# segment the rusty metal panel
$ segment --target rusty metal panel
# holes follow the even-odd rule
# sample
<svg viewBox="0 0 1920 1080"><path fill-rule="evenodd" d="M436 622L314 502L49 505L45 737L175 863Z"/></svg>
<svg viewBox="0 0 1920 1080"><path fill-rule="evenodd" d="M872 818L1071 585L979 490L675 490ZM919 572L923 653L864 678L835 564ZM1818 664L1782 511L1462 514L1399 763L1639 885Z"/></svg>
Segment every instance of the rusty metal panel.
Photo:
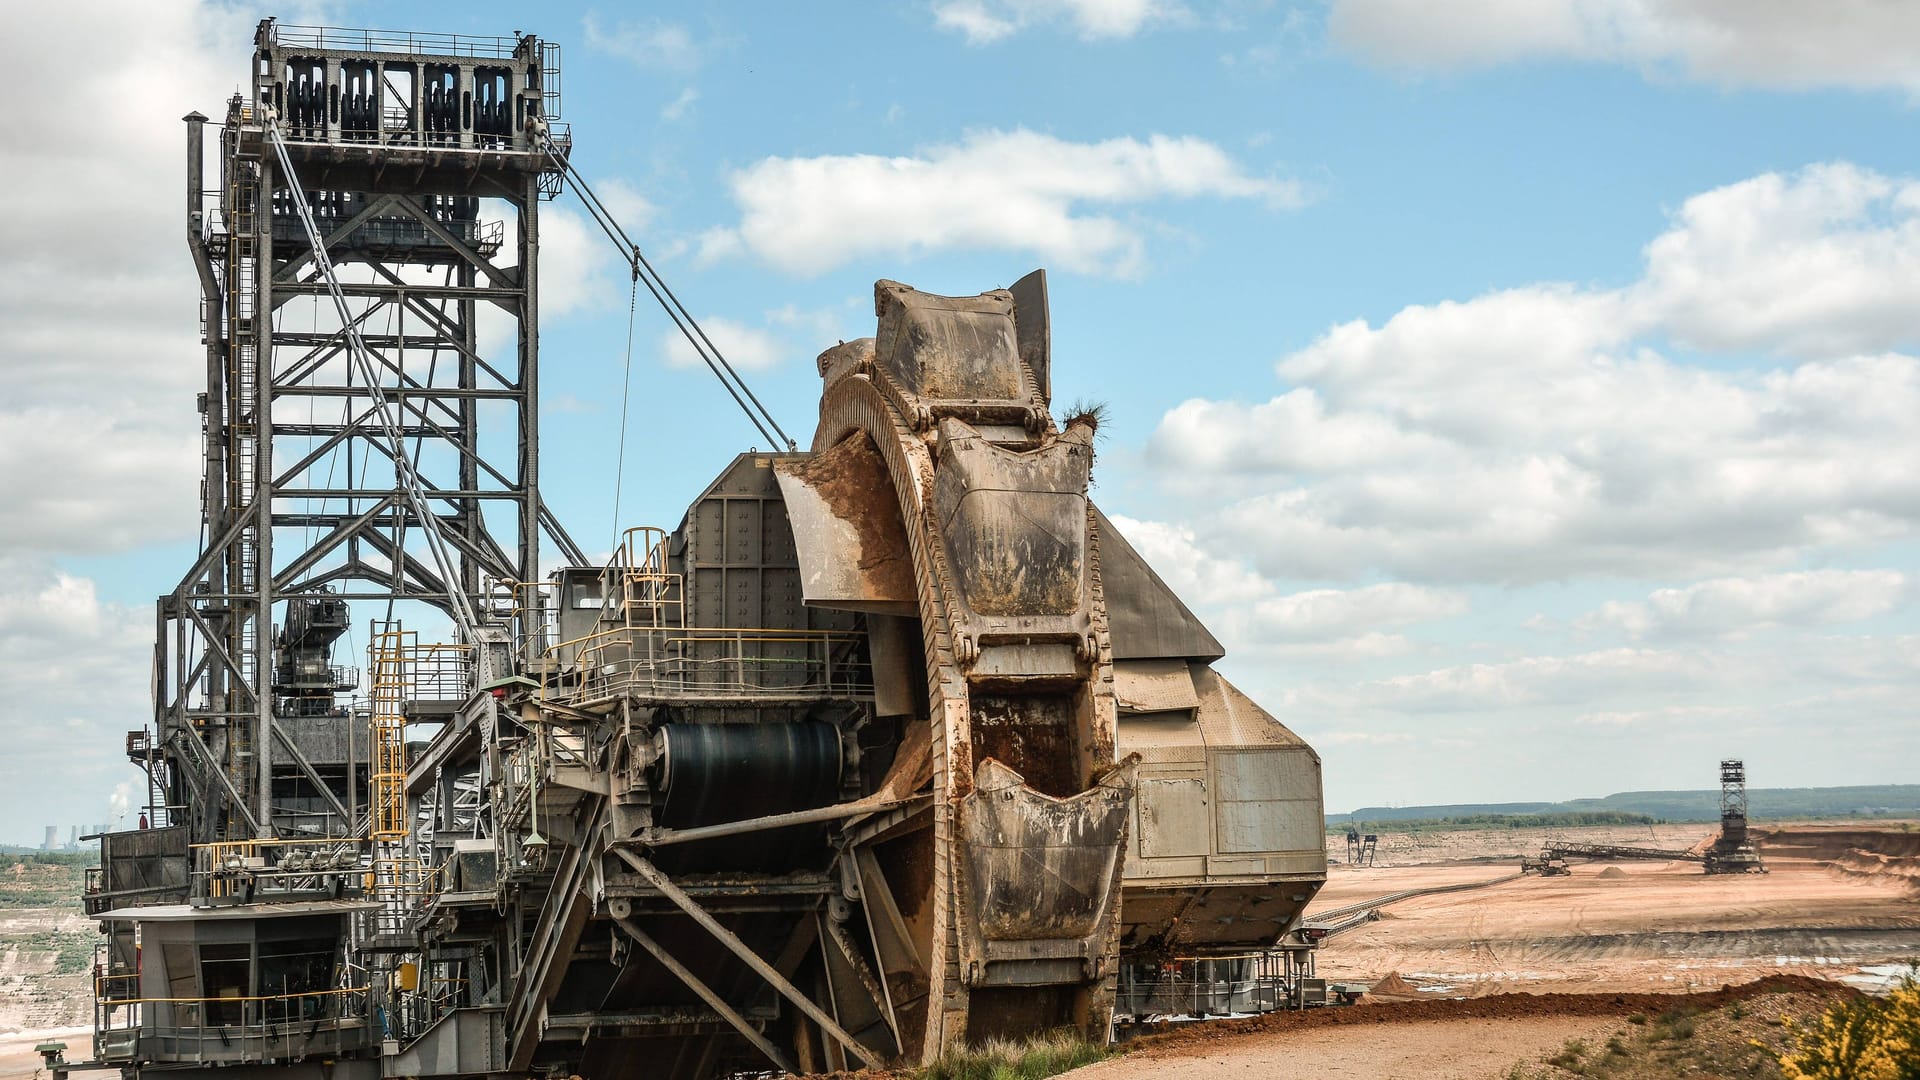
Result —
<svg viewBox="0 0 1920 1080"><path fill-rule="evenodd" d="M1117 706L1124 713L1175 713L1198 708L1199 701L1187 660L1132 660L1115 662L1113 671Z"/></svg>
<svg viewBox="0 0 1920 1080"><path fill-rule="evenodd" d="M1181 779L1140 779L1136 795L1140 828L1139 852L1146 859L1208 855L1211 846L1212 816L1206 783L1202 778Z"/></svg>
<svg viewBox="0 0 1920 1080"><path fill-rule="evenodd" d="M1223 749L1212 757L1220 799L1224 801L1266 801L1311 798L1319 791L1319 765L1311 754L1293 752L1286 748L1229 750Z"/></svg>
<svg viewBox="0 0 1920 1080"><path fill-rule="evenodd" d="M972 401L1013 401L1027 398L1021 375L1012 295L1003 289L971 297L944 297L920 292L898 283L882 281L876 285L876 307L879 318L875 358L899 383L923 398Z"/></svg>
<svg viewBox="0 0 1920 1080"><path fill-rule="evenodd" d="M1027 787L1019 773L989 758L978 767L975 789L960 801L958 817L962 842L963 892L971 918L965 920L962 963L968 983L978 985L997 980L989 969L994 963L1069 974L1075 979L1098 977L1106 960L1107 932L1117 907L1121 848L1126 835L1135 781L1133 761L1124 761L1093 788L1069 798L1052 798Z"/></svg>
<svg viewBox="0 0 1920 1080"><path fill-rule="evenodd" d="M1050 361L1050 318L1047 283L1045 269L1037 269L1022 278L1007 289L1013 301L1019 355L1032 373L1042 399L1051 400Z"/></svg>
<svg viewBox="0 0 1920 1080"><path fill-rule="evenodd" d="M1318 761L1309 753L1289 748L1224 751L1213 755L1218 836L1217 851L1223 854L1276 853L1318 849L1324 844ZM1252 872L1264 870L1264 862Z"/></svg>
<svg viewBox="0 0 1920 1080"><path fill-rule="evenodd" d="M918 614L910 554L897 500L879 453L866 438L850 439L808 460L784 459L775 470L792 533L804 601L810 605L901 615Z"/></svg>
<svg viewBox="0 0 1920 1080"><path fill-rule="evenodd" d="M1091 467L1090 433L1074 427L1046 447L1020 453L991 444L966 424L949 418L940 422L939 468L935 483L935 501L949 556L965 602L973 612L987 617L1072 616L1083 610L1086 573L1086 491Z"/></svg>
<svg viewBox="0 0 1920 1080"><path fill-rule="evenodd" d="M1259 802L1221 802L1218 807L1219 847L1223 854L1286 852L1312 848L1317 855L1321 851L1323 818L1317 802L1308 800L1276 800ZM1256 860L1251 873L1265 870L1264 860Z"/></svg>
<svg viewBox="0 0 1920 1080"><path fill-rule="evenodd" d="M1165 713L1121 713L1117 725L1117 752L1123 756L1130 753L1140 755L1144 765L1178 762L1204 762L1205 750L1201 730L1191 710Z"/></svg>
<svg viewBox="0 0 1920 1080"><path fill-rule="evenodd" d="M1217 748L1277 746L1291 746L1303 750L1317 762L1318 758L1301 738L1212 669L1203 665L1192 669L1201 704L1197 715L1207 746ZM1316 780L1313 790L1319 791Z"/></svg>
<svg viewBox="0 0 1920 1080"><path fill-rule="evenodd" d="M919 620L905 617L870 613L866 617L870 660L874 689L874 710L876 716L923 716L926 711L926 694L923 675L918 675L922 658Z"/></svg>

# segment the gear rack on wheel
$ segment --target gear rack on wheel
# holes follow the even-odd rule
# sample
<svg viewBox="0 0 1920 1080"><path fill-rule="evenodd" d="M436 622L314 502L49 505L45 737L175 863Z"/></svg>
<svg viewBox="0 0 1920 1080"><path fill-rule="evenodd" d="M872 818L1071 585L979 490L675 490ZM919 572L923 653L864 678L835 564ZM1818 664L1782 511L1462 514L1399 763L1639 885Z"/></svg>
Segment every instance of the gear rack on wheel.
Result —
<svg viewBox="0 0 1920 1080"><path fill-rule="evenodd" d="M1326 874L1319 758L1213 668L1224 649L1088 497L1098 415L1056 415L1045 275L965 298L876 283L876 334L822 352L819 421L808 450L737 455L669 530L630 529L606 564L590 563L539 495L539 212L571 179L556 46L542 40L297 28L267 20L258 28L247 86L216 129L220 168L212 193L200 166L206 117L188 116L188 242L202 285L205 548L159 605L154 722L126 747L150 781L149 828L108 834L84 903L101 928L93 1061L60 1065L184 1076L684 1078L924 1062L957 1045L1062 1028L1105 1040L1117 1020L1171 1011L1251 1011L1300 1003L1311 963L1284 949ZM479 333L482 309L510 317L513 334Z"/></svg>

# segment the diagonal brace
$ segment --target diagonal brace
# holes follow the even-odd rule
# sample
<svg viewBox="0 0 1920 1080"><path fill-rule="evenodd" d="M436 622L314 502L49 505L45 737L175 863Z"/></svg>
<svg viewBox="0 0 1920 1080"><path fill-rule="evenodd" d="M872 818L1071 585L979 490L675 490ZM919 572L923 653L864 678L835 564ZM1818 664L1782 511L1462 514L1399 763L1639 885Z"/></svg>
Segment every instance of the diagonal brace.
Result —
<svg viewBox="0 0 1920 1080"><path fill-rule="evenodd" d="M843 1044L869 1067L877 1070L884 1067L881 1057L855 1039L830 1016L795 987L773 967L755 953L648 860L622 848L613 848L615 853L664 896L715 937L721 944L745 963L799 1010L819 1025L829 1035Z"/></svg>
<svg viewBox="0 0 1920 1080"><path fill-rule="evenodd" d="M785 1054L695 974L667 952L656 940L646 933L630 918L616 918L617 924L662 965L771 1060L776 1067L790 1074L796 1074L800 1071Z"/></svg>

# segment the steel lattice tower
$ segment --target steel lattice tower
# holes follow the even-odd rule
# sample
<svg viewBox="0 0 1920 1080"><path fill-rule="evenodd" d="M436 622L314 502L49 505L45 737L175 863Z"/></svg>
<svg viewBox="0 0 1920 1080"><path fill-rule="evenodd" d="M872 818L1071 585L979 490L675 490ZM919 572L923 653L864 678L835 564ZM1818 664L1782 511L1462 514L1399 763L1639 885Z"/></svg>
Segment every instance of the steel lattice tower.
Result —
<svg viewBox="0 0 1920 1080"><path fill-rule="evenodd" d="M1720 764L1721 798L1721 833L1705 857L1707 873L1764 872L1765 868L1749 833L1748 824L1748 799L1744 762L1738 759L1723 759Z"/></svg>
<svg viewBox="0 0 1920 1080"><path fill-rule="evenodd" d="M145 762L165 779L169 807L195 806L194 838L300 831L350 832L359 813L352 723L327 706L355 680L342 668L275 678L276 649L313 599L422 601L448 611L455 591L480 610L490 586L535 580L543 531L573 563L586 561L539 499L537 450L539 203L556 193L568 136L558 128L558 48L532 37L480 38L280 27L267 19L257 30L248 98L235 95L219 137L218 208L208 209L202 167L204 115L188 115L188 239L201 280L207 387L204 397L203 547L191 568L158 606L156 733ZM300 183L378 377L378 396L349 360L347 339L288 193ZM405 454L454 565L450 582L426 555L421 517L402 496L399 456ZM295 176L287 176L265 136L268 122L278 122ZM375 408L381 395L398 414L397 441L383 434ZM499 325L482 326L481 312L498 312Z"/></svg>

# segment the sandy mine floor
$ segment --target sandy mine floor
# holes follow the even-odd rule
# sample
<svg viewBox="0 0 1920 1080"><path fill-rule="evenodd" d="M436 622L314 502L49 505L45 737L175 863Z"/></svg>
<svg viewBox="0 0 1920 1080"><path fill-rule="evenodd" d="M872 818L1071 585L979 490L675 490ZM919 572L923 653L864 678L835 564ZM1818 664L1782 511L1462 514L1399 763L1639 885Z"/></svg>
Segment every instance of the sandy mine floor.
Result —
<svg viewBox="0 0 1920 1080"><path fill-rule="evenodd" d="M1551 1017L1540 1018L1433 1021L1375 1025L1351 1029L1286 1031L1232 1039L1178 1053L1130 1055L1071 1072L1073 1080L1265 1080L1277 1077L1468 1080L1503 1076L1516 1063L1537 1061L1576 1038L1599 1042L1620 1025L1618 1018Z"/></svg>
<svg viewBox="0 0 1920 1080"><path fill-rule="evenodd" d="M1128 1056L1073 1072L1075 1080L1218 1080L1274 1077L1462 1078L1496 1080L1520 1065L1536 1076L1541 1063L1576 1039L1593 1049L1651 1032L1645 1022L1679 1006L1692 1015L1718 1016L1737 1003L1762 1035L1778 1035L1782 1016L1803 1022L1850 992L1834 983L1789 976L1775 976L1738 986L1684 996L1671 993L1549 994L1508 993L1463 999L1434 998L1276 1014L1198 1024L1167 1024L1137 1040ZM1733 1032L1738 1047L1748 1046L1753 1033Z"/></svg>
<svg viewBox="0 0 1920 1080"><path fill-rule="evenodd" d="M85 1026L16 1033L0 1033L0 1080L24 1080L47 1077L43 1058L33 1050L35 1046L47 1040L67 1043L65 1058L70 1061L91 1058L92 1028ZM77 1074L100 1076L109 1074Z"/></svg>
<svg viewBox="0 0 1920 1080"><path fill-rule="evenodd" d="M1572 876L1523 878L1482 889L1409 899L1383 909L1380 920L1332 938L1319 952L1319 974L1333 981L1373 982L1397 974L1415 996L1471 996L1510 991L1614 992L1704 989L1781 972L1839 979L1871 977L1871 969L1920 955L1920 909L1914 887L1920 880L1920 833L1801 826L1780 832L1761 845L1770 874L1707 876L1695 864L1680 862L1575 863ZM1334 870L1309 915L1401 890L1502 877L1514 870L1506 861ZM1687 836L1675 836L1660 846L1686 847Z"/></svg>

